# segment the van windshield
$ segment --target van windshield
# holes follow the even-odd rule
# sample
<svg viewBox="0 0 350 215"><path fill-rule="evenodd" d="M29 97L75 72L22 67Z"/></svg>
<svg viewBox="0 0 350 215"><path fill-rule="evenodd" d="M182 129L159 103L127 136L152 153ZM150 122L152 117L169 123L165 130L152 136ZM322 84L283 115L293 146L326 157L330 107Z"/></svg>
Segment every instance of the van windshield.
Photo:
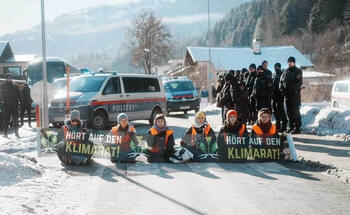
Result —
<svg viewBox="0 0 350 215"><path fill-rule="evenodd" d="M164 88L165 86L165 91L169 92L172 91L182 91L195 90L195 89L192 82L190 81L175 81L173 82L169 82L165 83Z"/></svg>
<svg viewBox="0 0 350 215"><path fill-rule="evenodd" d="M83 77L79 77L74 79L70 82L70 91L73 92L97 92L100 90L101 86L104 82L106 78L105 76L87 76Z"/></svg>

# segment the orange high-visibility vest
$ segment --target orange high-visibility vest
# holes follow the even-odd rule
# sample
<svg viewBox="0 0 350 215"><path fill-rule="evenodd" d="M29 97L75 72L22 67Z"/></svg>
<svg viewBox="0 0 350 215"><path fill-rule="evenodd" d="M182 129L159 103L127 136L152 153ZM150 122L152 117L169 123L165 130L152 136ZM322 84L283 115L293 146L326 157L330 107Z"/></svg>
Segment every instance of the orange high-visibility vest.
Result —
<svg viewBox="0 0 350 215"><path fill-rule="evenodd" d="M172 135L174 133L173 130L166 130L166 133L164 146L166 149L168 142L168 140L171 134ZM152 127L150 130L152 136L154 136L158 135L158 132L156 128ZM152 147L151 150L154 153L158 153L160 151L159 148Z"/></svg>
<svg viewBox="0 0 350 215"><path fill-rule="evenodd" d="M121 143L128 143L131 139L130 134L128 133L134 132L137 130L134 127L134 126L129 125L128 132L127 131L124 137L122 137ZM119 128L121 127L117 126L114 126L111 131L114 136L118 136ZM118 140L116 137L115 142L116 140L115 144L121 144L117 142Z"/></svg>
<svg viewBox="0 0 350 215"><path fill-rule="evenodd" d="M258 136L265 137L271 137L275 135L276 135L277 131L276 126L274 125L271 126L270 130L266 133L263 132L261 128L257 125L254 125L252 128L252 129Z"/></svg>
<svg viewBox="0 0 350 215"><path fill-rule="evenodd" d="M195 136L197 133L197 132L194 126L192 126L192 130L191 141L192 144L195 140ZM208 123L204 130L204 134L206 138L207 137L210 131L210 126Z"/></svg>
<svg viewBox="0 0 350 215"><path fill-rule="evenodd" d="M241 129L240 128L238 135L239 133L239 137L242 137L246 128L246 125L244 124L242 124ZM224 140L226 143L227 139L227 134L228 133L224 132Z"/></svg>

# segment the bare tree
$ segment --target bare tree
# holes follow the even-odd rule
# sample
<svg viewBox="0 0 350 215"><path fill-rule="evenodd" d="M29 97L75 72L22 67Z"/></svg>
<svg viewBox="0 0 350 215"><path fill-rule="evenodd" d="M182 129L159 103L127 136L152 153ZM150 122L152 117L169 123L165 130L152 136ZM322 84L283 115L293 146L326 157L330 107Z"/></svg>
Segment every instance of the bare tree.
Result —
<svg viewBox="0 0 350 215"><path fill-rule="evenodd" d="M126 45L129 50L133 55L133 63L137 66L144 68L146 74L151 74L152 68L154 65L158 65L168 59L172 48L171 35L167 26L162 23L161 19L156 18L152 12L144 12L132 20L132 27L128 29L128 31L126 34Z"/></svg>

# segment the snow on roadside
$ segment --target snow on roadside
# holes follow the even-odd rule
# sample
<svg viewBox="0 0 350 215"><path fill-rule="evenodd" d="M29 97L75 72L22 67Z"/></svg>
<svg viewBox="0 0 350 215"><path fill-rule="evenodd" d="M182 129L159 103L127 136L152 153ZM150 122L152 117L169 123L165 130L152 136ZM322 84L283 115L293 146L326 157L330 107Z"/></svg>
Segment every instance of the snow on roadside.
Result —
<svg viewBox="0 0 350 215"><path fill-rule="evenodd" d="M304 131L320 135L332 135L339 136L345 139L350 138L350 110L342 109L337 109L330 107L320 107L316 105L315 106L311 105L303 105L301 109L301 113L303 126Z"/></svg>
<svg viewBox="0 0 350 215"><path fill-rule="evenodd" d="M75 201L67 200L67 194L71 194L73 189L68 180L70 180L70 176L64 172L56 169L46 168L35 161L35 159L25 156L17 154L17 155L12 154L0 153L0 208L1 214L52 214L53 212L56 214L69 214L78 208L78 203ZM79 190L82 188L76 187L74 188Z"/></svg>

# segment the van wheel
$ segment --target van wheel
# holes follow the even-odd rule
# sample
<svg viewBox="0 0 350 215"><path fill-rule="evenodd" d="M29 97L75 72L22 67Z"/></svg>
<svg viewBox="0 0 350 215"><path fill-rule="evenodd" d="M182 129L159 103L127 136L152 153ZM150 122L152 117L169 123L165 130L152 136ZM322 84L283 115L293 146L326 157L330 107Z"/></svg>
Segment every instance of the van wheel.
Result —
<svg viewBox="0 0 350 215"><path fill-rule="evenodd" d="M104 129L106 127L107 121L107 116L105 112L103 111L97 111L94 115L92 121L92 127L95 129Z"/></svg>
<svg viewBox="0 0 350 215"><path fill-rule="evenodd" d="M339 108L339 106L337 102L334 102L333 104L333 108Z"/></svg>
<svg viewBox="0 0 350 215"><path fill-rule="evenodd" d="M153 126L154 121L155 117L159 114L163 114L162 113L160 109L155 109L152 111L151 118L150 117L149 121L150 126Z"/></svg>

